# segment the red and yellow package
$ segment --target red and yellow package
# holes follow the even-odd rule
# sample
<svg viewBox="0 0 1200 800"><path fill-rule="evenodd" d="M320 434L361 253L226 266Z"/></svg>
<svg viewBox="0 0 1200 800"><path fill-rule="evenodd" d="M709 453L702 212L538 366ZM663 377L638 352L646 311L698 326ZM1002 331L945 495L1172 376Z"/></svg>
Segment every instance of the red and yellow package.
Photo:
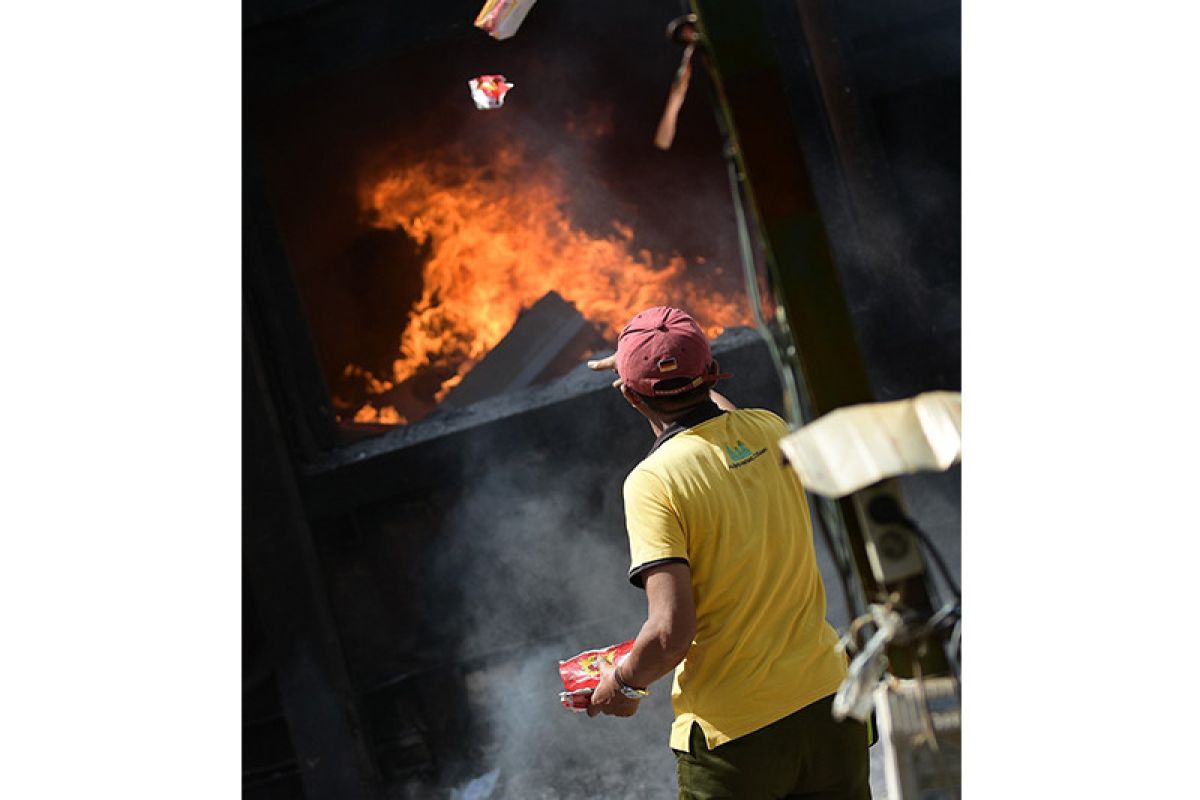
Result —
<svg viewBox="0 0 1200 800"><path fill-rule="evenodd" d="M586 711L590 704L590 699L594 689L592 688L586 688L568 692L559 692L560 703L567 709L577 713Z"/></svg>
<svg viewBox="0 0 1200 800"><path fill-rule="evenodd" d="M586 651L559 663L560 674L565 690L559 694L560 702L564 707L576 712L585 711L590 703L590 696L600 680L600 661L615 666L631 651L635 640L630 640L604 649Z"/></svg>
<svg viewBox="0 0 1200 800"><path fill-rule="evenodd" d="M508 82L504 75L496 74L482 75L468 81L471 94L477 108L481 110L490 110L502 107L504 103L505 95L516 85Z"/></svg>

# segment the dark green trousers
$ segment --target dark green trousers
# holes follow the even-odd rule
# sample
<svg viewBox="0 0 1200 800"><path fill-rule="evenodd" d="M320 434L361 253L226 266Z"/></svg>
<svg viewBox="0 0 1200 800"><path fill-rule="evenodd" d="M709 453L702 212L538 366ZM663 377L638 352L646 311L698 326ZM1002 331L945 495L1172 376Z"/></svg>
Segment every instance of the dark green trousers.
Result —
<svg viewBox="0 0 1200 800"><path fill-rule="evenodd" d="M868 737L866 725L852 720L835 722L831 715L833 696L829 696L761 729L709 750L698 723L693 723L690 738L690 753L675 751L680 800L778 800L782 798L813 800L870 800Z"/></svg>

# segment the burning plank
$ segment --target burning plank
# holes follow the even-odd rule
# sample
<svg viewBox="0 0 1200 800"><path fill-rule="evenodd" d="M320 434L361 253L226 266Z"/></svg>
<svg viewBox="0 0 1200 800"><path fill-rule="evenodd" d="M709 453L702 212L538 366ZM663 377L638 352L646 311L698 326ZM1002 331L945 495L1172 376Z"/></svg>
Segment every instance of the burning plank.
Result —
<svg viewBox="0 0 1200 800"><path fill-rule="evenodd" d="M574 306L554 291L550 291L518 317L512 328L490 352L464 376L461 382L445 396L442 405L449 407L463 407L483 399L560 376L582 362L587 354L605 346L604 339L592 324L587 321Z"/></svg>

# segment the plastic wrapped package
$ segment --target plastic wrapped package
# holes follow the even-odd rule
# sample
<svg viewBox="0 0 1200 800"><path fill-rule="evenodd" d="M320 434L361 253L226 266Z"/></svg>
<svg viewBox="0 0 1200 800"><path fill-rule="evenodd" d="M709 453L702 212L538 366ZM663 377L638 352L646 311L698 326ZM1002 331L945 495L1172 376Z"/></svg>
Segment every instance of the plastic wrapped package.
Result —
<svg viewBox="0 0 1200 800"><path fill-rule="evenodd" d="M565 691L559 694L560 703L566 708L575 712L584 712L590 703L590 697L600 680L600 662L615 666L629 654L635 641L631 640L602 649L585 651L569 659L559 662L559 670Z"/></svg>
<svg viewBox="0 0 1200 800"><path fill-rule="evenodd" d="M477 108L483 110L490 110L503 107L506 93L516 85L508 82L504 75L496 74L478 76L468 81L472 97Z"/></svg>

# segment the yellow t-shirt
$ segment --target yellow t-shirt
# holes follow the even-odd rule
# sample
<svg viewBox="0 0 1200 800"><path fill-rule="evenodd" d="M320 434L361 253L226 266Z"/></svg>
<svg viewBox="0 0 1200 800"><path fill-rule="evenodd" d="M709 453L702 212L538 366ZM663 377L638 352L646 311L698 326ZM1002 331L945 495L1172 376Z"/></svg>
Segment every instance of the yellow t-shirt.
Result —
<svg viewBox="0 0 1200 800"><path fill-rule="evenodd" d="M809 512L798 477L784 463L776 442L788 432L783 420L766 410L742 409L710 417L668 438L634 469L624 482L624 503L631 550L630 580L641 587L640 572L652 564L683 560L690 565L697 622L695 637L683 662L676 668L671 695L675 716L670 739L670 747L687 752L692 721L698 722L710 748L753 732L835 692L846 674L846 658L834 649L839 637L826 620L825 588L816 563Z"/></svg>

